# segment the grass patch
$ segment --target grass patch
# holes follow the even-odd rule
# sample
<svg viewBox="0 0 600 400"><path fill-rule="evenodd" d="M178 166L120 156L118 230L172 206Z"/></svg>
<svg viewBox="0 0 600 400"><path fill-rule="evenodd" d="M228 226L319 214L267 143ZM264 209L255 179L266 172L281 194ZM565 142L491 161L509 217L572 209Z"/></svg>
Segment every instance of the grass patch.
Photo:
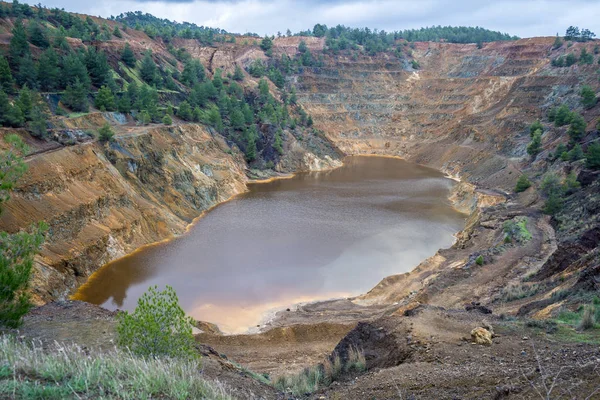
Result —
<svg viewBox="0 0 600 400"><path fill-rule="evenodd" d="M502 301L507 302L521 299L533 296L542 290L542 287L538 284L517 283L519 284L512 284L503 289L500 296L501 296Z"/></svg>
<svg viewBox="0 0 600 400"><path fill-rule="evenodd" d="M366 360L363 352L355 347L351 347L348 352L348 360L344 363L337 354L331 359L328 358L324 363L317 366L309 367L297 374L284 375L277 378L274 383L274 387L283 392L291 393L295 396L301 396L315 392L321 387L327 386L335 381L340 379L344 373L356 372L360 373L366 370Z"/></svg>
<svg viewBox="0 0 600 400"><path fill-rule="evenodd" d="M119 61L119 66L120 68L131 80L135 81L138 86L145 85L145 84L140 77L136 69L135 68L131 68L127 66L123 63Z"/></svg>
<svg viewBox="0 0 600 400"><path fill-rule="evenodd" d="M80 348L74 345L69 346L56 344L46 351L40 346L27 344L20 342L10 335L0 336L0 398L31 399L63 399L90 398L125 399L161 398L184 399L232 399L220 384L202 379L197 362L166 358L148 359L140 358L129 353L116 350L98 355L88 355Z"/></svg>
<svg viewBox="0 0 600 400"><path fill-rule="evenodd" d="M572 327L567 325L559 324L557 331L554 335L555 339L566 342L577 343L600 344L600 329L596 329L584 331L578 331Z"/></svg>
<svg viewBox="0 0 600 400"><path fill-rule="evenodd" d="M579 330L596 329L600 328L600 306L597 304L592 302L592 304L582 305L575 311L563 310L557 315L556 321L560 323L567 324L577 327Z"/></svg>
<svg viewBox="0 0 600 400"><path fill-rule="evenodd" d="M264 373L262 374L257 373L235 362L231 361L230 362L234 365L246 375L258 381L267 385L272 385L269 374Z"/></svg>
<svg viewBox="0 0 600 400"><path fill-rule="evenodd" d="M91 114L88 112L76 112L72 113L68 113L68 118L76 118L88 115L89 114Z"/></svg>
<svg viewBox="0 0 600 400"><path fill-rule="evenodd" d="M582 305L575 311L564 309L560 311L556 318L552 320L558 324L557 331L555 335L557 339L569 342L578 342L600 344L600 301L595 297L591 304Z"/></svg>

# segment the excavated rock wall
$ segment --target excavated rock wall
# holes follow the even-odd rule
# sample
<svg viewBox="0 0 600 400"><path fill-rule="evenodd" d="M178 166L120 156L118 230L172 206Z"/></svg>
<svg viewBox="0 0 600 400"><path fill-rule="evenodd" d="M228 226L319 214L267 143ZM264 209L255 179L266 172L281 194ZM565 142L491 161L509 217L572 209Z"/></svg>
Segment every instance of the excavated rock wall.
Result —
<svg viewBox="0 0 600 400"><path fill-rule="evenodd" d="M373 57L326 56L324 68L306 68L294 78L298 91L299 100L312 116L317 127L324 130L340 149L349 154L374 154L395 155L442 170L452 176L466 179L482 188L512 190L519 175L519 162L526 154L526 146L529 141L528 125L542 116L544 111L553 104L567 103L573 108L579 107L578 87L585 82L597 87L596 66L577 66L570 68L550 67L550 59L569 52L578 53L584 46L591 53L595 44L577 43L568 48L553 49L554 38L533 38L515 41L487 43L479 50L475 44L416 43L413 49L406 48L420 64L420 70L414 70L406 61L384 54Z"/></svg>

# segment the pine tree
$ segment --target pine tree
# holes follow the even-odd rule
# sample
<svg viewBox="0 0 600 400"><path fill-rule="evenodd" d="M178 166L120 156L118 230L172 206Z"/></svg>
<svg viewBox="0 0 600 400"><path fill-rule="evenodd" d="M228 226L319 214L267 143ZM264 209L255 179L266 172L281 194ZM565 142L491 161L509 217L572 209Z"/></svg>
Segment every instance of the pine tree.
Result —
<svg viewBox="0 0 600 400"><path fill-rule="evenodd" d="M121 60L129 67L133 68L136 64L136 60L135 55L128 42L126 44L121 54Z"/></svg>
<svg viewBox="0 0 600 400"><path fill-rule="evenodd" d="M567 106L563 104L557 109L555 114L554 117L555 126L558 127L563 126L570 123L572 117L572 113L571 112Z"/></svg>
<svg viewBox="0 0 600 400"><path fill-rule="evenodd" d="M184 65L184 69L181 74L180 81L189 87L192 87L196 84L205 81L206 77L206 73L204 67L198 60L194 59L192 60L188 60Z"/></svg>
<svg viewBox="0 0 600 400"><path fill-rule="evenodd" d="M220 96L218 102L219 111L222 117L223 118L227 118L229 114L230 103L229 99L225 93L226 92L222 91Z"/></svg>
<svg viewBox="0 0 600 400"><path fill-rule="evenodd" d="M139 115L139 121L142 125L146 125L150 123L151 121L151 117L149 113L150 112L143 110Z"/></svg>
<svg viewBox="0 0 600 400"><path fill-rule="evenodd" d="M98 138L100 142L110 142L114 140L114 133L109 124L105 123L98 131Z"/></svg>
<svg viewBox="0 0 600 400"><path fill-rule="evenodd" d="M301 53L305 53L309 50L308 49L306 42L303 40L301 40L298 47L298 51Z"/></svg>
<svg viewBox="0 0 600 400"><path fill-rule="evenodd" d="M152 58L151 51L147 51L143 57L140 69L140 75L142 79L146 82L151 85L155 83L156 81L157 68Z"/></svg>
<svg viewBox="0 0 600 400"><path fill-rule="evenodd" d="M167 113L163 118L162 120L163 124L167 125L171 125L172 124L172 120L170 116Z"/></svg>
<svg viewBox="0 0 600 400"><path fill-rule="evenodd" d="M596 105L597 101L596 95L594 90L588 85L584 85L581 89L580 94L581 98L581 102L585 109L590 109L594 107Z"/></svg>
<svg viewBox="0 0 600 400"><path fill-rule="evenodd" d="M244 103L242 107L242 112L244 116L245 124L250 125L254 123L254 113L250 107L247 103Z"/></svg>
<svg viewBox="0 0 600 400"><path fill-rule="evenodd" d="M97 51L94 47L89 46L85 57L87 69L93 85L100 88L103 85L109 85L110 77L112 77L111 69L104 51Z"/></svg>
<svg viewBox="0 0 600 400"><path fill-rule="evenodd" d="M260 101L264 104L265 103L269 100L270 96L269 87L267 82L264 78L259 81L258 87L259 91L259 97Z"/></svg>
<svg viewBox="0 0 600 400"><path fill-rule="evenodd" d="M118 27L119 26L115 26L114 30L113 31L113 35L118 38L122 38L122 34Z"/></svg>
<svg viewBox="0 0 600 400"><path fill-rule="evenodd" d="M21 109L18 104L15 104L10 107L6 116L7 124L8 126L17 127L22 127L25 123L25 117Z"/></svg>
<svg viewBox="0 0 600 400"><path fill-rule="evenodd" d="M127 95L131 104L132 109L135 109L140 110L141 108L139 101L139 92L137 82L133 81L127 85Z"/></svg>
<svg viewBox="0 0 600 400"><path fill-rule="evenodd" d="M593 169L600 169L600 143L593 143L588 146L587 151L585 155L586 161L586 167Z"/></svg>
<svg viewBox="0 0 600 400"><path fill-rule="evenodd" d="M162 292L155 286L149 289L138 301L138 305L133 313L123 312L118 315L117 340L118 345L140 356L150 358L164 356L176 359L182 359L193 360L199 357L195 348L196 344L192 331L192 319L186 316L184 310L180 307L178 298L173 288L169 286Z"/></svg>
<svg viewBox="0 0 600 400"><path fill-rule="evenodd" d="M60 26L57 33L55 33L54 38L53 46L57 48L67 52L71 50L67 40L66 39L67 33L64 27Z"/></svg>
<svg viewBox="0 0 600 400"><path fill-rule="evenodd" d="M283 142L282 138L283 134L283 132L280 127L276 132L274 139L274 143L273 146L280 155L283 155L284 151L283 150Z"/></svg>
<svg viewBox="0 0 600 400"><path fill-rule="evenodd" d="M580 144L575 144L573 148L567 153L568 160L574 162L572 161L577 161L582 159L584 158L584 154L582 148Z"/></svg>
<svg viewBox="0 0 600 400"><path fill-rule="evenodd" d="M530 137L533 137L534 133L538 130L542 131L543 133L543 126L539 120L537 120L532 124L531 124L529 129L530 133Z"/></svg>
<svg viewBox="0 0 600 400"><path fill-rule="evenodd" d="M289 101L290 99L290 104L295 105L297 104L297 98L296 91L295 87L292 87L290 94Z"/></svg>
<svg viewBox="0 0 600 400"><path fill-rule="evenodd" d="M515 188L515 192L519 193L524 191L530 187L531 183L526 175L524 175L524 174L520 176L518 180Z"/></svg>
<svg viewBox="0 0 600 400"><path fill-rule="evenodd" d="M245 154L247 162L251 162L255 160L257 156L257 151L256 140L258 133L254 125L246 130L246 145Z"/></svg>
<svg viewBox="0 0 600 400"><path fill-rule="evenodd" d="M566 56L565 61L565 66L568 67L569 67L575 64L578 60L576 56L572 53L570 53Z"/></svg>
<svg viewBox="0 0 600 400"><path fill-rule="evenodd" d="M527 147L527 153L534 158L538 155L541 150L541 139L542 131L538 129L534 133L531 141Z"/></svg>
<svg viewBox="0 0 600 400"><path fill-rule="evenodd" d="M244 75L242 69L236 64L234 73L232 78L237 81L243 81L244 79Z"/></svg>
<svg viewBox="0 0 600 400"><path fill-rule="evenodd" d="M61 100L66 106L70 108L74 111L87 112L88 110L88 100L87 102L88 91L87 87L81 82L77 79L73 85L68 85L63 96L62 96Z"/></svg>
<svg viewBox="0 0 600 400"><path fill-rule="evenodd" d="M66 55L62 60L61 83L61 87L65 88L69 85L74 85L77 80L88 90L91 83L85 61L85 55L82 53L77 53L73 52Z"/></svg>
<svg viewBox="0 0 600 400"><path fill-rule="evenodd" d="M21 19L15 20L14 26L11 32L12 36L10 41L9 52L10 61L12 66L17 66L21 58L25 56L30 54L26 31L24 27Z"/></svg>
<svg viewBox="0 0 600 400"><path fill-rule="evenodd" d="M102 111L114 111L116 108L114 96L109 88L103 85L98 91L94 103L95 107Z"/></svg>
<svg viewBox="0 0 600 400"><path fill-rule="evenodd" d="M273 46L273 43L271 39L267 36L265 36L262 40L260 44L260 48L265 52L271 50Z"/></svg>
<svg viewBox="0 0 600 400"><path fill-rule="evenodd" d="M58 57L55 51L51 47L41 55L37 68L37 79L42 90L49 91L56 89L59 84L60 73Z"/></svg>
<svg viewBox="0 0 600 400"><path fill-rule="evenodd" d="M34 98L34 94L26 85L19 91L19 95L14 104L18 105L24 116L26 120L31 120L31 113L35 102Z"/></svg>
<svg viewBox="0 0 600 400"><path fill-rule="evenodd" d="M232 112L231 117L231 127L234 129L241 130L244 128L245 124L245 120L244 115L242 111L238 109L236 109Z"/></svg>
<svg viewBox="0 0 600 400"><path fill-rule="evenodd" d="M253 77L258 78L264 76L265 72L265 67L261 59L256 59L251 65L248 69L248 71Z"/></svg>
<svg viewBox="0 0 600 400"><path fill-rule="evenodd" d="M196 106L193 111L193 120L197 122L205 122L207 121L204 121L205 115L200 108L201 107Z"/></svg>
<svg viewBox="0 0 600 400"><path fill-rule="evenodd" d="M19 63L17 75L17 83L21 86L26 85L34 89L38 87L36 66L33 60L30 55L28 55L19 59Z"/></svg>
<svg viewBox="0 0 600 400"><path fill-rule="evenodd" d="M0 57L0 90L2 90L6 93L14 93L14 86L15 82L12 75L8 61L5 57Z"/></svg>
<svg viewBox="0 0 600 400"><path fill-rule="evenodd" d="M28 128L32 136L40 138L44 138L48 135L47 116L39 105L33 107L31 114L31 120L28 124Z"/></svg>
<svg viewBox="0 0 600 400"><path fill-rule="evenodd" d="M222 133L224 129L223 123L220 112L219 113L218 109L213 108L209 111L208 116L208 120L211 125L219 132Z"/></svg>
<svg viewBox="0 0 600 400"><path fill-rule="evenodd" d="M191 107L187 101L183 101L179 106L179 108L177 114L178 117L186 121L191 121L193 118L192 110Z"/></svg>
<svg viewBox="0 0 600 400"><path fill-rule="evenodd" d="M563 43L562 39L557 34L553 45L553 49L557 49L561 47L562 47Z"/></svg>
<svg viewBox="0 0 600 400"><path fill-rule="evenodd" d="M124 92L118 100L117 103L117 110L122 113L130 113L132 107L130 99L128 92Z"/></svg>
<svg viewBox="0 0 600 400"><path fill-rule="evenodd" d="M48 39L44 28L36 21L30 21L28 28L29 34L29 41L34 45L41 48L46 48L50 46L50 43Z"/></svg>
<svg viewBox="0 0 600 400"><path fill-rule="evenodd" d="M592 54L587 52L588 51L584 48L582 48L580 54L579 60L580 64L584 65L588 64L587 65L593 64L594 58Z"/></svg>
<svg viewBox="0 0 600 400"><path fill-rule="evenodd" d="M571 124L568 130L568 133L572 141L575 142L579 140L584 136L586 127L586 123L583 117L579 114L575 113L571 119Z"/></svg>
<svg viewBox="0 0 600 400"><path fill-rule="evenodd" d="M0 87L0 126L10 126L10 122L8 119L8 115L10 114L12 106L9 101L9 99L6 93Z"/></svg>
<svg viewBox="0 0 600 400"><path fill-rule="evenodd" d="M223 80L221 74L221 70L219 69L217 69L214 74L212 82L214 87L219 91L223 88Z"/></svg>

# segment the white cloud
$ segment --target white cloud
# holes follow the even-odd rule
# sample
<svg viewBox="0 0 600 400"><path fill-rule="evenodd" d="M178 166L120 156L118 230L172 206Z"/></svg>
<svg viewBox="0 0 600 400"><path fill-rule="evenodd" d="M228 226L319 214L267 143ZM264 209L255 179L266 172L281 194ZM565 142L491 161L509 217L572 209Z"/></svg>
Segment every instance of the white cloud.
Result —
<svg viewBox="0 0 600 400"><path fill-rule="evenodd" d="M229 31L243 33L248 31L263 34L274 34L278 31L285 32L288 28L295 32L311 28L316 23L324 23L330 26L341 24L358 27L368 27L391 31L435 25L457 25L480 26L525 37L554 35L557 31L563 33L570 24L595 30L600 19L600 2L593 0L495 0L453 0L372 0L328 1L306 0L302 1L284 0L199 0L186 2L168 1L131 1L106 0L94 3L71 0L49 0L44 5L63 7L67 10L104 16L117 15L122 12L140 10L163 18L192 22L201 25L223 28Z"/></svg>

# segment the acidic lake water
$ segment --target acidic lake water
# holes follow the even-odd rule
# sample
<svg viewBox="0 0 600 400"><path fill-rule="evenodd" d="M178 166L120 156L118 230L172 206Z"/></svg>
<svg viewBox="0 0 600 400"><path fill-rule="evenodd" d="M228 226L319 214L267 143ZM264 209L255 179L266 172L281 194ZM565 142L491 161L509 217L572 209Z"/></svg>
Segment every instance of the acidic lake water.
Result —
<svg viewBox="0 0 600 400"><path fill-rule="evenodd" d="M111 309L134 310L138 298L152 285L175 287L185 312L197 319L217 323L224 332L239 333L257 325L268 312L302 302L356 295L366 292L387 276L409 271L440 248L453 244L453 234L462 228L466 216L453 209L447 198L454 182L435 170L392 158L370 157L347 157L343 167L325 172L301 173L292 178L250 185L249 191L213 209L197 222L188 233L172 241L149 247L101 267L74 297Z"/></svg>

